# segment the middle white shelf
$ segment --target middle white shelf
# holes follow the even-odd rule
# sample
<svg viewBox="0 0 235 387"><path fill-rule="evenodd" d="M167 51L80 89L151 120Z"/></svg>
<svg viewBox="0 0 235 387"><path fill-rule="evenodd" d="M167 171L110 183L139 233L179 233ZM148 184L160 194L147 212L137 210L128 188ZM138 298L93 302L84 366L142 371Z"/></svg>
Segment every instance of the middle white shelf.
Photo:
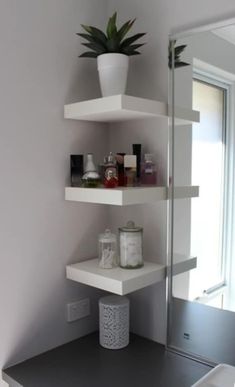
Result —
<svg viewBox="0 0 235 387"><path fill-rule="evenodd" d="M150 186L146 187L121 187L113 189L101 188L93 188L71 187L65 187L65 199L69 201L75 201L87 203L105 204L112 205L123 206L127 205L142 204L153 203L157 201L163 200L167 200L170 196L170 192L168 187ZM174 188L174 198L176 199L198 197L199 195L199 186L179 186Z"/></svg>

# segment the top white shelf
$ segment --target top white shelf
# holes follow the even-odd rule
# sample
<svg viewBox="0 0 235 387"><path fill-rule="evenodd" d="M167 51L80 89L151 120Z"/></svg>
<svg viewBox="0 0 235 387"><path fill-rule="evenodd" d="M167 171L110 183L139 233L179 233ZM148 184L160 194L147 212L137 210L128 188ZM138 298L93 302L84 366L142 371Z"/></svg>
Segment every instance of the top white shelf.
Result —
<svg viewBox="0 0 235 387"><path fill-rule="evenodd" d="M168 104L162 102L141 98L125 95L116 95L69 104L64 106L64 117L67 119L71 119L87 121L106 122L113 122L130 120L157 117L162 117L169 118L171 114ZM188 109L177 107L175 107L175 125L183 125L190 124L193 122L199 122L200 116L199 112Z"/></svg>

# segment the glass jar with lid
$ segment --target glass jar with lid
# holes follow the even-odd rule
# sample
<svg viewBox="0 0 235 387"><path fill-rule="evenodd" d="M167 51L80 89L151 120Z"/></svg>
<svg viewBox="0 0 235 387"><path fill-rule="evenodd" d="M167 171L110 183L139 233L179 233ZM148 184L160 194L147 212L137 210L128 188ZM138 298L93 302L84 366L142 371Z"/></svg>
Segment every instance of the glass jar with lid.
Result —
<svg viewBox="0 0 235 387"><path fill-rule="evenodd" d="M139 268L143 266L143 227L136 227L134 221L128 221L126 226L119 228L120 255L120 267L128 269L134 269Z"/></svg>
<svg viewBox="0 0 235 387"><path fill-rule="evenodd" d="M110 229L106 229L105 232L99 235L99 266L102 268L107 269L111 269L117 266L118 266L117 242L117 238L115 234L111 233Z"/></svg>

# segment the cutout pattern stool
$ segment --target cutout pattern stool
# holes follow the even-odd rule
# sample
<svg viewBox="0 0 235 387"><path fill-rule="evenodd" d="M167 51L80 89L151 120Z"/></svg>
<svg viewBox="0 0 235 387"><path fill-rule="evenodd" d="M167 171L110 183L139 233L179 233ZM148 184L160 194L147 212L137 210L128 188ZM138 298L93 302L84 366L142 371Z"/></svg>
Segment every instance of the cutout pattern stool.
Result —
<svg viewBox="0 0 235 387"><path fill-rule="evenodd" d="M129 343L129 299L121 296L112 295L110 296L102 297L99 301L99 311L100 341L100 345L108 349L120 349L126 347Z"/></svg>

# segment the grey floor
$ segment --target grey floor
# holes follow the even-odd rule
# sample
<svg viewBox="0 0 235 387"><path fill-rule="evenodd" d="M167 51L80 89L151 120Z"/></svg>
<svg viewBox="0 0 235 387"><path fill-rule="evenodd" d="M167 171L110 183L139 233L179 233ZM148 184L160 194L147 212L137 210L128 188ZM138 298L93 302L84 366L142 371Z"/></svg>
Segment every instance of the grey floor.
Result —
<svg viewBox="0 0 235 387"><path fill-rule="evenodd" d="M15 366L8 368L3 371L3 376L6 381L10 382L10 387L16 387L20 386L27 387L121 387L189 387L209 371L210 367L196 362L178 355L165 351L164 346L138 336L132 335L130 345L124 349L116 351L106 350L99 346L98 334L96 333L84 337L35 357Z"/></svg>

